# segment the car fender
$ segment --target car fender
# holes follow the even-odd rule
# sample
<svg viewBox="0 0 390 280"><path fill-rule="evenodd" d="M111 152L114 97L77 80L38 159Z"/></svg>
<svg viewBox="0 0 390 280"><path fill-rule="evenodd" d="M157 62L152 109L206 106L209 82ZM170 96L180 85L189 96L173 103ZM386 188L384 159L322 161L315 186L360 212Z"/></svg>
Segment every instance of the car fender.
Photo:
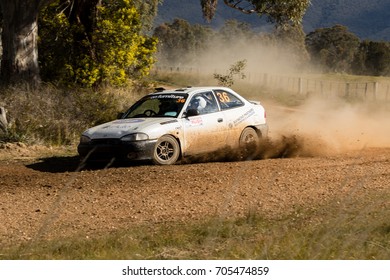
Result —
<svg viewBox="0 0 390 280"><path fill-rule="evenodd" d="M146 131L143 131L147 134L148 134L150 139L157 139L165 135L170 135L174 137L178 140L180 146L181 152L182 155L183 153L183 147L182 143L184 142L183 136L184 138L183 128L182 123L180 119L166 119L168 120L164 120L150 128Z"/></svg>
<svg viewBox="0 0 390 280"><path fill-rule="evenodd" d="M162 120L159 122L139 130L142 132L148 135L150 140L151 139L157 139L164 135L171 135L175 137L176 138L180 138L182 134L182 127L180 123L177 119L169 119L165 120Z"/></svg>

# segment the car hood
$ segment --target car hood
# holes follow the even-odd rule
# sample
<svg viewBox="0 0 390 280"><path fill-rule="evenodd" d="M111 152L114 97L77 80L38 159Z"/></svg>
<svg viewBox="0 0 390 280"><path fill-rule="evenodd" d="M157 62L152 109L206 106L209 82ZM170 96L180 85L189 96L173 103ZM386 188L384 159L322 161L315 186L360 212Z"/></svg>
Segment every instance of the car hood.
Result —
<svg viewBox="0 0 390 280"><path fill-rule="evenodd" d="M128 119L121 119L102 124L91 128L82 133L92 139L113 138L120 138L126 135L133 133L142 132L147 133L147 131L151 126L162 125L165 123L175 121L175 119L167 118L132 118Z"/></svg>

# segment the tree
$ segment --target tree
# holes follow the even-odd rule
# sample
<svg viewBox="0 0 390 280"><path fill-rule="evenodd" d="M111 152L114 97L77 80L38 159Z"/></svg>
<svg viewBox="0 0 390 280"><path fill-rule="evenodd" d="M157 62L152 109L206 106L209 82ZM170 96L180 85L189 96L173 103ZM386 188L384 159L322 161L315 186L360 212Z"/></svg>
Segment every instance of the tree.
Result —
<svg viewBox="0 0 390 280"><path fill-rule="evenodd" d="M154 20L157 15L158 7L159 4L163 2L163 0L133 0L134 4L139 12L141 19L141 20L143 27L143 32L149 32L153 27Z"/></svg>
<svg viewBox="0 0 390 280"><path fill-rule="evenodd" d="M367 74L378 76L390 76L390 43L386 42L377 42L371 41L368 46L368 50L365 65L367 70Z"/></svg>
<svg viewBox="0 0 390 280"><path fill-rule="evenodd" d="M289 57L291 61L295 61L300 64L305 64L309 59L309 55L306 48L305 43L305 34L301 25L288 25L284 26L277 26L274 33L274 36L276 40L276 44L282 53L285 53L287 57Z"/></svg>
<svg viewBox="0 0 390 280"><path fill-rule="evenodd" d="M310 0L288 0L290 1L282 0L223 0L224 4L230 7L238 10L244 13L256 13L261 16L263 15L267 16L268 21L275 23L278 25L293 24L301 24L302 19L310 3ZM202 0L200 1L204 18L209 22L214 17L218 1L219 0Z"/></svg>
<svg viewBox="0 0 390 280"><path fill-rule="evenodd" d="M210 28L199 25L192 25L185 20L181 19L174 19L173 23L164 23L154 29L154 35L159 39L159 59L160 63L168 62L175 64L191 64L198 56L201 51L207 48L207 42L208 44L215 33Z"/></svg>
<svg viewBox="0 0 390 280"><path fill-rule="evenodd" d="M98 14L98 7L103 2L112 6L117 5L119 1L85 0L0 0L0 7L3 18L2 27L2 40L3 50L1 66L1 82L4 84L13 84L21 82L25 82L36 85L40 83L40 69L38 61L38 20L41 9L52 3L57 3L57 7L62 7L56 11L63 13L71 26L76 28L70 31L82 28L84 32L74 32L73 42L80 42L79 46L79 50L83 49L87 52L92 50L87 46L84 46L85 40L92 42L93 31L96 27L96 17ZM123 0L127 3L133 2L138 10L142 11L142 18L146 23L142 26L143 30L149 30L151 26L151 18L155 16L157 10L157 6L160 0L148 0L144 1L138 0ZM141 44L142 48L136 56L142 60L133 69L137 69L150 62L151 49L155 48L155 42L149 38L144 38ZM70 39L63 34L52 39ZM55 36L60 32L56 32L51 34L45 34ZM67 47L68 42L64 42ZM93 56L93 52L88 54Z"/></svg>
<svg viewBox="0 0 390 280"><path fill-rule="evenodd" d="M63 6L63 1L59 0L47 7L41 21L41 39L40 49L43 56L41 62L43 73L43 77L49 80L56 79L66 83L75 83L87 87L95 87L103 84L124 85L131 78L139 78L147 73L153 62L153 55L156 49L156 39L141 34L142 27L141 17L133 1L129 0L122 0L110 1L106 0L80 1L76 2L71 6L67 5Z"/></svg>
<svg viewBox="0 0 390 280"><path fill-rule="evenodd" d="M390 42L377 42L365 40L361 43L357 52L354 58L353 65L353 73L359 75L390 76Z"/></svg>
<svg viewBox="0 0 390 280"><path fill-rule="evenodd" d="M159 49L160 53L164 53L164 57L171 62L178 63L186 61L189 57L193 57L194 49L196 40L191 27L190 23L185 20L181 19L174 19L172 23L164 23L159 26L154 30L154 34L159 40Z"/></svg>
<svg viewBox="0 0 390 280"><path fill-rule="evenodd" d="M2 46L3 50L1 64L1 81L5 84L15 84L22 81L35 85L40 82L38 59L38 50L37 46L38 40L38 26L37 22L40 9L43 5L47 4L50 0L0 0L0 6L3 17L2 28Z"/></svg>
<svg viewBox="0 0 390 280"><path fill-rule="evenodd" d="M261 16L266 16L268 21L275 24L275 38L284 43L284 48L293 51L294 56L301 61L306 61L308 56L305 48L304 39L305 38L302 25L302 19L307 9L310 4L310 0L291 0L287 1L283 0L223 0L224 4L235 9L247 14L255 13ZM218 2L218 0L200 0L204 17L207 21L211 21L214 16Z"/></svg>
<svg viewBox="0 0 390 280"><path fill-rule="evenodd" d="M246 66L247 61L245 60L240 60L230 66L228 73L229 74L224 75L216 73L215 73L213 78L217 80L219 85L223 86L230 87L234 84L234 79L237 75L239 79L244 79L247 77L246 76L243 72Z"/></svg>
<svg viewBox="0 0 390 280"><path fill-rule="evenodd" d="M307 49L313 62L318 63L331 71L338 72L349 72L354 58L360 44L360 39L352 33L348 31L347 27L340 25L336 25L330 28L320 28L308 34L305 41Z"/></svg>
<svg viewBox="0 0 390 280"><path fill-rule="evenodd" d="M232 20L226 20L224 24L219 30L218 34L220 39L225 43L231 43L233 37L236 42L244 41L243 43L247 42L255 36L255 34L252 29L250 25L248 23L240 22L234 19L230 19Z"/></svg>

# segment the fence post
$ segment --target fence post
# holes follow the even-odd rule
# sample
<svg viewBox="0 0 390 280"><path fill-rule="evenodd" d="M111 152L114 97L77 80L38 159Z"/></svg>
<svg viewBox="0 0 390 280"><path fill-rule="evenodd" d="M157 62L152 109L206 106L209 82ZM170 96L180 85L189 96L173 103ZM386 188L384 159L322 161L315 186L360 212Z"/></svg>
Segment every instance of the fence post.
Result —
<svg viewBox="0 0 390 280"><path fill-rule="evenodd" d="M301 95L303 90L303 86L302 82L303 84L302 77L299 77L298 80L298 94Z"/></svg>
<svg viewBox="0 0 390 280"><path fill-rule="evenodd" d="M373 97L375 101L376 99L377 94L379 83L378 82L374 82L374 96Z"/></svg>
<svg viewBox="0 0 390 280"><path fill-rule="evenodd" d="M268 84L268 77L267 73L264 73L263 78L263 83L266 88Z"/></svg>
<svg viewBox="0 0 390 280"><path fill-rule="evenodd" d="M368 87L368 83L365 84L364 98L366 101L367 97Z"/></svg>
<svg viewBox="0 0 390 280"><path fill-rule="evenodd" d="M350 83L346 83L345 90L345 97L349 97L350 85Z"/></svg>

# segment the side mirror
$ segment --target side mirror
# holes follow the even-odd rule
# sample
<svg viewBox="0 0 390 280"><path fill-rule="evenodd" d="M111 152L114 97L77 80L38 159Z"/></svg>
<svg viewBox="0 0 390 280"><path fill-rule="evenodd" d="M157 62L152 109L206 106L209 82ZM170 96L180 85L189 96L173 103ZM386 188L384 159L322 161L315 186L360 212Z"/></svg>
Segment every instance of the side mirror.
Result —
<svg viewBox="0 0 390 280"><path fill-rule="evenodd" d="M186 112L185 117L190 117L199 115L199 111L196 109L188 109Z"/></svg>

